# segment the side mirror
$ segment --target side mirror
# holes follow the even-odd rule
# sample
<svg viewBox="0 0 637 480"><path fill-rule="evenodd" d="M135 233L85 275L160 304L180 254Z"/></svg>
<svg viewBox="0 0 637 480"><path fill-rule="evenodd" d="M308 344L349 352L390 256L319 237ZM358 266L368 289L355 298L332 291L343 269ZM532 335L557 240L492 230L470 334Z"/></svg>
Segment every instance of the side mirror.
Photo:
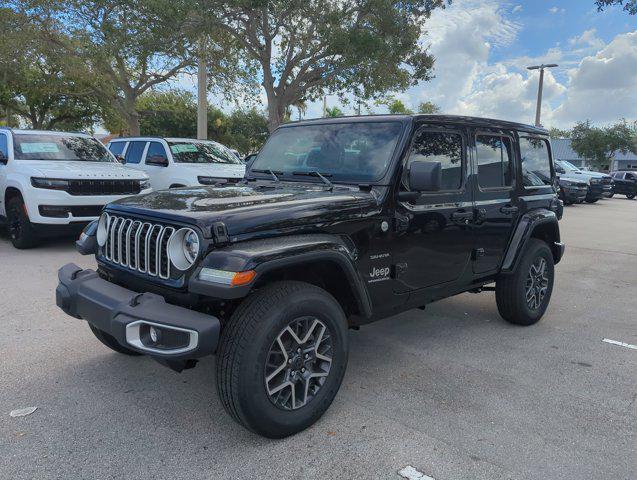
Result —
<svg viewBox="0 0 637 480"><path fill-rule="evenodd" d="M125 158L121 155L115 155L116 160L121 163L124 164L126 163Z"/></svg>
<svg viewBox="0 0 637 480"><path fill-rule="evenodd" d="M146 164L150 165L163 167L167 167L169 163L167 158L161 155L154 155L146 159Z"/></svg>
<svg viewBox="0 0 637 480"><path fill-rule="evenodd" d="M415 161L410 164L408 175L408 184L411 191L420 192L432 192L439 191L441 187L441 176L442 170L440 162Z"/></svg>
<svg viewBox="0 0 637 480"><path fill-rule="evenodd" d="M8 162L8 159L4 152L0 151L0 164L5 164L5 166Z"/></svg>

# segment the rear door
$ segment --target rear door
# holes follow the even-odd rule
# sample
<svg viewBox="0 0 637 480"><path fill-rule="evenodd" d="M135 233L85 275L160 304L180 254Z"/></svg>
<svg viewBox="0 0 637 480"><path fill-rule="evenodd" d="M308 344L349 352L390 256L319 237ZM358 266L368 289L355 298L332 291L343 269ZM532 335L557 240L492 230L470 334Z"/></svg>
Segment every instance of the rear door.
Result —
<svg viewBox="0 0 637 480"><path fill-rule="evenodd" d="M481 129L472 131L471 140L472 163L475 174L475 206L476 210L475 231L475 248L473 268L475 274L488 274L497 270L501 262L520 208L514 193L515 165L514 132L501 130L485 130Z"/></svg>
<svg viewBox="0 0 637 480"><path fill-rule="evenodd" d="M163 165L156 161L162 159L169 163L169 161L167 153L163 143L156 141L150 141L146 150L144 161L145 170L149 175L152 188L155 190L167 189L171 186L170 163Z"/></svg>

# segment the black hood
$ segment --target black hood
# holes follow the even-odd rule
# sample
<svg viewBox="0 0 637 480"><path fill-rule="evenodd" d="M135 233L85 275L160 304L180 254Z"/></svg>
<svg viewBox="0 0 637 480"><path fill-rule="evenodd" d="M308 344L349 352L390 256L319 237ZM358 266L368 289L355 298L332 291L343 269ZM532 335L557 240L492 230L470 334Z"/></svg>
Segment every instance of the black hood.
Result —
<svg viewBox="0 0 637 480"><path fill-rule="evenodd" d="M206 233L216 221L224 221L230 237L262 231L273 230L293 232L311 226L316 230L333 223L360 218L379 206L375 192L360 191L358 187L335 186L332 191L322 184L289 182L273 183L216 187L190 187L159 191L127 198L109 204L108 209L132 215L136 214L198 225Z"/></svg>

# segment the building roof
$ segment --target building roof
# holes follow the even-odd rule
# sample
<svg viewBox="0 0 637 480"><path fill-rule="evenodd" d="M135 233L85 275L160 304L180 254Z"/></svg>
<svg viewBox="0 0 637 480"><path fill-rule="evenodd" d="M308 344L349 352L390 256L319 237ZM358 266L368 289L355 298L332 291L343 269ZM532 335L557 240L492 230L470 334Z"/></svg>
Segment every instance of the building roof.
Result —
<svg viewBox="0 0 637 480"><path fill-rule="evenodd" d="M572 160L580 161L585 160L576 153L572 148L571 143L571 139L565 138L552 138L551 141L553 156L556 160L561 160L574 161ZM619 151L614 156L613 160L626 161L637 161L637 155L631 152L623 153Z"/></svg>

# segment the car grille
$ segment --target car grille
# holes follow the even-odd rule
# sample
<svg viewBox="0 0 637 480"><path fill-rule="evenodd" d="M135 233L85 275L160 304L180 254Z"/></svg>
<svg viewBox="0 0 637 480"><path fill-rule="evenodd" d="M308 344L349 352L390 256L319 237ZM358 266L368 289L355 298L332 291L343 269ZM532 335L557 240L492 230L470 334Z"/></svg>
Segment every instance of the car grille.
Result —
<svg viewBox="0 0 637 480"><path fill-rule="evenodd" d="M140 193L140 180L70 180L69 183L68 193L74 196L97 195L135 195Z"/></svg>
<svg viewBox="0 0 637 480"><path fill-rule="evenodd" d="M177 229L169 226L107 214L107 238L103 250L103 256L109 262L126 268L130 270L165 279L170 278L170 261L168 255L168 242Z"/></svg>

